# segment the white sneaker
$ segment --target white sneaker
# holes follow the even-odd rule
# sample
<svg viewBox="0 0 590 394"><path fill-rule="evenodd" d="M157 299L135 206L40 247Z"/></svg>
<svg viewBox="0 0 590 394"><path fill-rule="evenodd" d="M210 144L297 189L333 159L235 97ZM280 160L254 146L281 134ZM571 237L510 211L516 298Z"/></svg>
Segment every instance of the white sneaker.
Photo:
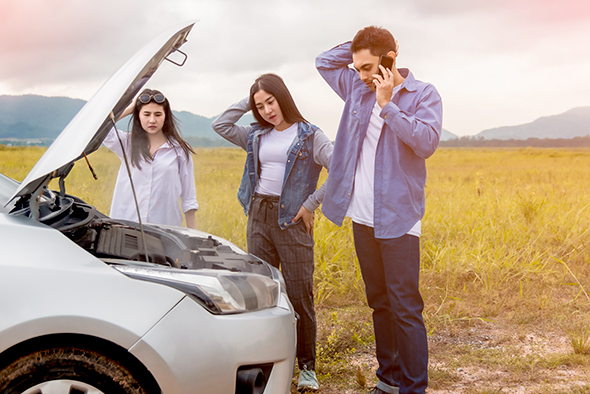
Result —
<svg viewBox="0 0 590 394"><path fill-rule="evenodd" d="M307 370L307 366L304 366L304 369L300 371L300 374L298 380L298 384L297 388L299 391L310 390L315 391L319 389L319 384L314 370Z"/></svg>

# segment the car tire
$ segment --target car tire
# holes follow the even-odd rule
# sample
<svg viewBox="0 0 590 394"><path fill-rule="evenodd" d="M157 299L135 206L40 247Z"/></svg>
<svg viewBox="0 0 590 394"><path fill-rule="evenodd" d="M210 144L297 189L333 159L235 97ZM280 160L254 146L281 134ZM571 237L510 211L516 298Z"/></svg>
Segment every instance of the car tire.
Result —
<svg viewBox="0 0 590 394"><path fill-rule="evenodd" d="M50 394L89 393L120 394L149 394L133 376L127 368L116 361L95 351L73 347L59 347L34 352L19 358L0 371L0 393L7 394L19 394L27 392L31 394Z"/></svg>

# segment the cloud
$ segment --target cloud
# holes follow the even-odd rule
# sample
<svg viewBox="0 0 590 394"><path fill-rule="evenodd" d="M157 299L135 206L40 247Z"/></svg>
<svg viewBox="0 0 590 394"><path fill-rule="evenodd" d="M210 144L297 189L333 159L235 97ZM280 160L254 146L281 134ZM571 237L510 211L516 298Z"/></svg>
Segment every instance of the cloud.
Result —
<svg viewBox="0 0 590 394"><path fill-rule="evenodd" d="M253 80L263 72L276 72L284 78L305 116L334 136L343 104L320 78L314 67L314 59L319 53L353 37L360 28L373 24L389 29L400 42L402 50L397 65L410 68L417 78L434 83L443 96L444 127L457 134L471 134L491 127L528 122L540 116L558 113L575 106L590 105L588 96L590 56L586 37L590 36L590 15L588 3L582 0L498 0L491 2L487 0L416 0L412 1L382 0L353 1L345 0L310 0L288 1L256 0L144 0L88 2L81 0L0 0L0 94L24 94L63 95L87 99L134 53L153 38L181 21L199 19L183 49L190 57L182 69L165 62L148 85L165 90L176 108L212 117L246 95Z"/></svg>

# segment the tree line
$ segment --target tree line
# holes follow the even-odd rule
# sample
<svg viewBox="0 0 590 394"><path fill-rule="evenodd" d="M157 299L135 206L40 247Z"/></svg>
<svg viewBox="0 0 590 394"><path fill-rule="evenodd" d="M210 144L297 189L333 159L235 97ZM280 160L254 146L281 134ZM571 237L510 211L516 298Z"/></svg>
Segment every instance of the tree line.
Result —
<svg viewBox="0 0 590 394"><path fill-rule="evenodd" d="M554 148L571 148L590 147L590 136L576 137L567 139L565 138L558 138L554 139L550 138L529 138L524 140L512 139L506 140L492 139L488 140L482 137L464 136L459 138L444 141L440 141L439 146L444 147L527 147Z"/></svg>

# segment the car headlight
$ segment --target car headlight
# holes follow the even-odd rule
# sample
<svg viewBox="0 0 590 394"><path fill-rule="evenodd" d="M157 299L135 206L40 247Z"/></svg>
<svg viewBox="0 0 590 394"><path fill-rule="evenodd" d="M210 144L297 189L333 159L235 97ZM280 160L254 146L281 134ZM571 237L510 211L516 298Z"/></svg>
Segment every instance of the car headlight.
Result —
<svg viewBox="0 0 590 394"><path fill-rule="evenodd" d="M276 280L257 274L205 269L197 270L182 270L162 268L151 268L123 265L114 265L115 269L132 278L158 283L172 287L183 292L201 304L213 314L227 314L249 312L275 307L278 302L280 285Z"/></svg>
<svg viewBox="0 0 590 394"><path fill-rule="evenodd" d="M269 267L271 271L272 278L280 284L280 293L283 294L283 297L280 297L277 306L286 310L293 311L294 313L294 309L289 299L286 289L286 284L283 276L279 270L273 266L269 264Z"/></svg>

